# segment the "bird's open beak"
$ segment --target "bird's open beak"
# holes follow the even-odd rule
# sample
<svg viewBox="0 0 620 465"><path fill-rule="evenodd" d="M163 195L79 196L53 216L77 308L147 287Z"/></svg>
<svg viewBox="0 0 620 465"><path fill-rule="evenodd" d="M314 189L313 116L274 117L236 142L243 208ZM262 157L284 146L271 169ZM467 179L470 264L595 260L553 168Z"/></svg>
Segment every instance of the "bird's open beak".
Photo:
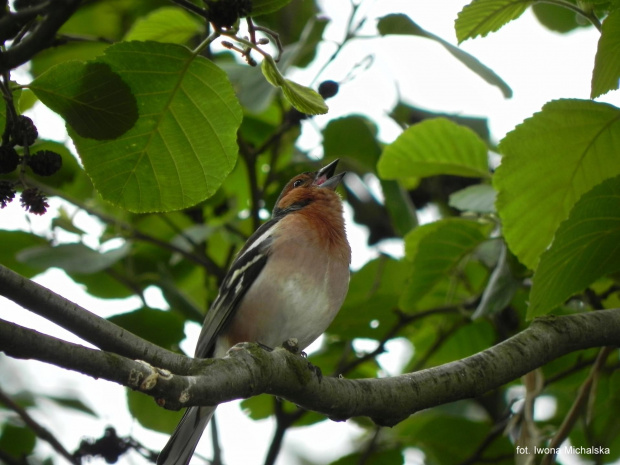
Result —
<svg viewBox="0 0 620 465"><path fill-rule="evenodd" d="M334 175L339 159L334 160L334 161L317 171L313 185L321 187L326 187L334 191L339 184L346 173L346 172L339 173L338 175Z"/></svg>

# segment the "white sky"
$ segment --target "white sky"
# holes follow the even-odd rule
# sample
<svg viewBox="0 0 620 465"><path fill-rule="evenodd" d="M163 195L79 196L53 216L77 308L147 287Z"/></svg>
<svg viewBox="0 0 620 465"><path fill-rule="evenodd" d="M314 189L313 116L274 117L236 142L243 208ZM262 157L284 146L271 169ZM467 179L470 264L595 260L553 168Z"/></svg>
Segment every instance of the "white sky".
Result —
<svg viewBox="0 0 620 465"><path fill-rule="evenodd" d="M329 119L352 114L364 114L379 122L380 138L386 143L395 139L401 130L386 116L401 95L410 103L430 110L488 117L493 138L498 141L518 123L540 109L545 102L558 98L588 98L598 34L593 28L562 36L542 29L529 11L519 19L485 38L466 41L461 47L492 69L512 87L515 97L506 101L498 89L489 85L458 62L438 44L422 38L398 37L359 41L348 46L317 82L327 79L342 80L353 66L370 53L375 57L372 67L341 88L339 95L329 101L330 113L306 124L299 146L315 151L318 143L316 126L323 127ZM74 450L82 436L100 437L107 422L115 427L120 435L131 434L152 449L159 449L168 438L144 429L130 418L126 412L124 388L104 381L96 381L40 363L9 360L0 354L3 388L13 390L36 385L39 392L49 394L57 390L71 395L76 392L99 413L104 423L79 414L69 415L51 404L35 414L36 418L55 432L67 448ZM225 461L229 465L253 465L262 463L272 434L273 422L269 420L257 422L248 420L234 402L217 409ZM354 448L360 431L354 425L325 421L314 427L294 429L287 433L284 451L277 462L281 465L297 463L293 455L307 456L318 463L326 463ZM457 13L466 2L459 0L378 1L367 0L359 11L369 18L363 31L372 34L375 18L394 12L407 12L421 27L451 42L456 43L453 27ZM113 302L91 298L59 270L50 270L35 280L103 316L140 307L138 299ZM0 298L0 317L77 342L74 336ZM44 232L48 226L49 218L28 217L15 202L0 213L0 222L5 225ZM328 40L341 40L349 2L325 2L326 13L333 20L326 33ZM64 130L44 110L35 116L41 137L55 138ZM364 232L356 231L350 238L354 252L354 267L360 267L374 251L366 250ZM308 84L334 48L331 44L324 44L316 67L291 74L299 83ZM411 350L405 343L391 345L393 357L384 357L386 368L396 370L399 364L398 353ZM199 330L198 325L188 325L186 351L191 354ZM97 223L81 213L78 217L78 226L97 230ZM598 100L620 105L619 93L615 91ZM204 439L199 448L200 453L210 457L210 440ZM145 462L134 455L125 458L122 463L139 464ZM148 299L157 307L161 297L153 290ZM407 463L417 463L420 455L413 452L407 454ZM97 246L94 233L88 245ZM392 244L390 251L401 246Z"/></svg>

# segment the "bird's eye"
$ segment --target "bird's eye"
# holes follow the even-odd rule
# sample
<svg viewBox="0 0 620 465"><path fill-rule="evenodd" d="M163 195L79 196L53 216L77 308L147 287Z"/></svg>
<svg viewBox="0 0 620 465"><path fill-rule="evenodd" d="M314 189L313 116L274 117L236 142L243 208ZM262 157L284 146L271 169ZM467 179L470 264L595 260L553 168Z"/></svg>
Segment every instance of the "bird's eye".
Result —
<svg viewBox="0 0 620 465"><path fill-rule="evenodd" d="M299 187L303 184L303 180L299 179L297 180L293 183L293 188L295 188Z"/></svg>

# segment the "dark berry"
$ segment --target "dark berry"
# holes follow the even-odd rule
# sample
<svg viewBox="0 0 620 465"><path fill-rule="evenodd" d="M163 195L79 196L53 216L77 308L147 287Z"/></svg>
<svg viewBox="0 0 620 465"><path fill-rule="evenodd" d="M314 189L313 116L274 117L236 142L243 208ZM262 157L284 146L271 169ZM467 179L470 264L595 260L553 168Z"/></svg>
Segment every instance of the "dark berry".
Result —
<svg viewBox="0 0 620 465"><path fill-rule="evenodd" d="M19 164L20 158L18 154L13 147L5 146L0 146L0 174L4 174L13 172Z"/></svg>
<svg viewBox="0 0 620 465"><path fill-rule="evenodd" d="M293 125L297 125L303 120L307 119L310 116L299 111L294 108L292 108L286 113L285 117L285 121L290 124Z"/></svg>
<svg viewBox="0 0 620 465"><path fill-rule="evenodd" d="M0 208L5 208L14 198L16 192L14 188L14 183L7 181L0 181Z"/></svg>
<svg viewBox="0 0 620 465"><path fill-rule="evenodd" d="M57 172L62 167L62 158L58 153L48 150L44 150L35 153L28 159L28 164L35 174L42 176L49 176Z"/></svg>
<svg viewBox="0 0 620 465"><path fill-rule="evenodd" d="M337 82L330 80L326 80L319 85L318 92L324 99L328 99L334 96L338 93L339 89L339 85Z"/></svg>
<svg viewBox="0 0 620 465"><path fill-rule="evenodd" d="M249 15L252 9L252 5L251 0L204 0L208 8L208 18L215 26L229 28L235 24L239 18Z"/></svg>
<svg viewBox="0 0 620 465"><path fill-rule="evenodd" d="M14 142L18 145L26 145L30 146L35 142L38 136L38 132L36 127L33 122L29 117L23 115L19 115L13 125L12 133Z"/></svg>
<svg viewBox="0 0 620 465"><path fill-rule="evenodd" d="M24 190L21 195L21 203L24 209L29 212L35 214L40 215L44 214L49 206L47 199L44 194L37 189L32 187Z"/></svg>

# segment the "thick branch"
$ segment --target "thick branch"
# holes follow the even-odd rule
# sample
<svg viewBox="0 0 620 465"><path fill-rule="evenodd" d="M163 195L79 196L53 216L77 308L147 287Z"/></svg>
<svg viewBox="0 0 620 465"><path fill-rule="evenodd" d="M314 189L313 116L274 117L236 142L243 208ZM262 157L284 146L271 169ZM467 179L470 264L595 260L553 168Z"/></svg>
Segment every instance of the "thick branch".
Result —
<svg viewBox="0 0 620 465"><path fill-rule="evenodd" d="M13 357L17 358L38 360L94 377L104 379L139 390L148 391L150 386L150 381L144 382L150 375L155 375L162 370L156 371L145 363L137 361L115 354L85 347L78 344L71 343L0 319L0 350Z"/></svg>
<svg viewBox="0 0 620 465"><path fill-rule="evenodd" d="M620 342L620 308L558 317L536 319L528 329L497 345L465 359L417 372L384 379L362 379L318 378L314 370L309 368L307 360L280 348L268 353L253 343L235 346L224 359L192 360L194 376L158 376L154 369L147 388L127 381L145 373L143 364L56 340L57 348L39 350L34 340L24 342L25 336L10 337L10 330L0 331L0 349L15 357L33 358L137 388L155 397L169 408L178 408L193 405L211 405L265 393L276 395L308 409L324 413L334 420L342 420L355 416L368 416L381 425L393 425L420 410L467 398L477 397L570 352L599 346L616 345ZM56 355L62 346L69 347L72 357ZM12 333L33 331L20 328ZM38 339L54 339L39 334Z"/></svg>
<svg viewBox="0 0 620 465"><path fill-rule="evenodd" d="M80 5L81 0L58 0L47 5L47 15L38 23L33 31L29 34L19 43L6 52L0 52L0 69L2 72L7 71L27 62L40 51L50 46L57 31L61 27Z"/></svg>
<svg viewBox="0 0 620 465"><path fill-rule="evenodd" d="M176 373L188 373L189 362L187 357L175 354L145 340L96 315L42 286L0 265L0 294L21 306L51 321L103 350L122 355L132 359L144 360L154 365L172 370Z"/></svg>

